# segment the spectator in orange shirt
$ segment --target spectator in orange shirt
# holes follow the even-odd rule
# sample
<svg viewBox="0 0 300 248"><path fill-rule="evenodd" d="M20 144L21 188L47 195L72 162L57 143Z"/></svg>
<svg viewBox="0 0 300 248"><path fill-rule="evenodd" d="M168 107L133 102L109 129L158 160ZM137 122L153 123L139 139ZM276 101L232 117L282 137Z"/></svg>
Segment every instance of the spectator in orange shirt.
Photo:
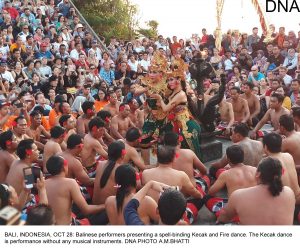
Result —
<svg viewBox="0 0 300 248"><path fill-rule="evenodd" d="M60 103L65 102L65 100L63 96L59 95L58 94L55 98L54 105L53 109L49 112L49 122L50 128L54 128L52 127L56 126L57 122L58 121L56 121L61 114L59 110Z"/></svg>

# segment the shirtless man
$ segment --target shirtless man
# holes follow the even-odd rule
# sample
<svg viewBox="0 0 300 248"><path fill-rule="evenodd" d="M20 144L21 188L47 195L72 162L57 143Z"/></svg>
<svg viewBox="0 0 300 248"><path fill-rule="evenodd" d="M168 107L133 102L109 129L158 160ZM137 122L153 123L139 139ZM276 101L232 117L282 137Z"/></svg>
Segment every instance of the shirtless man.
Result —
<svg viewBox="0 0 300 248"><path fill-rule="evenodd" d="M121 165L124 158L126 152L124 143L120 141L115 141L109 145L108 150L108 160L99 162L97 167L95 180L94 185L94 191L92 200L93 204L104 204L106 200L109 196L116 195L117 190L115 181L115 170Z"/></svg>
<svg viewBox="0 0 300 248"><path fill-rule="evenodd" d="M115 141L115 139L111 137L110 132L110 126L112 117L110 112L108 111L102 110L97 113L97 117L99 117L105 124L105 131L102 139L105 144L107 145L114 141Z"/></svg>
<svg viewBox="0 0 300 248"><path fill-rule="evenodd" d="M294 121L295 119L295 115L297 115L297 111L293 110L294 119L292 116L286 115L282 115L279 120L280 126L279 131L280 129L280 134L284 135L286 137L282 142L282 146L281 151L284 152L291 154L294 160L298 177L298 183L300 186L300 132L296 132L295 129L295 125Z"/></svg>
<svg viewBox="0 0 300 248"><path fill-rule="evenodd" d="M158 162L158 166L155 168L144 170L142 178L142 185L144 185L148 182L152 180L160 182L172 186L179 186L183 194L197 198L201 198L203 197L199 191L196 188L191 181L189 177L185 172L176 170L172 168L172 166L176 158L175 159L176 148L174 147L159 145L158 147L157 156ZM156 192L150 191L149 194L157 203L160 195Z"/></svg>
<svg viewBox="0 0 300 248"><path fill-rule="evenodd" d="M250 114L250 113L247 101L240 96L240 89L236 87L234 87L230 89L230 93L231 97L228 101L229 102L232 104L233 108L234 116L234 120L239 123L241 123L239 122L245 123L249 120Z"/></svg>
<svg viewBox="0 0 300 248"><path fill-rule="evenodd" d="M214 184L209 188L208 194L213 196L218 192L226 185L228 196L229 198L232 192L238 189L244 188L251 187L256 185L255 175L256 171L256 167L246 165L243 163L244 159L244 152L241 146L236 145L232 145L226 149L226 156L228 160L229 164L231 168L228 170L221 173Z"/></svg>
<svg viewBox="0 0 300 248"><path fill-rule="evenodd" d="M137 101L133 98L129 101L128 100L128 104L130 108L130 112L129 117L133 124L137 127L141 129L142 129L144 122L144 111L139 109L139 106Z"/></svg>
<svg viewBox="0 0 300 248"><path fill-rule="evenodd" d="M31 167L33 163L37 162L39 156L39 152L37 147L32 139L25 139L27 140L22 140L19 144L17 148L17 154L19 158L19 160L15 160L12 164L6 178L6 183L7 183L15 188L17 194L19 195L23 188L24 180L23 168Z"/></svg>
<svg viewBox="0 0 300 248"><path fill-rule="evenodd" d="M282 115L279 120L280 128L279 126L280 133L286 137L286 138L282 140L282 145L281 150L282 152L286 152L292 155L293 158L296 165L296 169L299 168L300 170L300 132L296 132L293 117L288 115Z"/></svg>
<svg viewBox="0 0 300 248"><path fill-rule="evenodd" d="M117 190L118 192L116 196L109 196L106 200L105 204L106 210L109 220L110 225L125 225L123 210L127 204L133 196L137 191L136 175L135 170L132 166L128 165L121 165L116 169L115 174L115 178L116 184L122 186ZM141 202L137 212L144 224L150 224L151 220L157 223L158 221L157 204L150 196L145 196Z"/></svg>
<svg viewBox="0 0 300 248"><path fill-rule="evenodd" d="M231 140L232 140L234 144L238 145L243 148L244 154L244 164L251 165L249 166L257 167L258 164L262 158L264 153L262 143L259 141L252 140L248 137L249 129L246 124L242 123L235 126L232 133ZM229 162L226 155L221 159L221 160L212 164L211 167L216 169L225 167ZM212 168L209 172L211 173Z"/></svg>
<svg viewBox="0 0 300 248"><path fill-rule="evenodd" d="M270 107L262 119L261 119L253 130L251 134L251 138L256 138L257 136L257 131L258 131L269 121L271 121L271 123L274 129L274 131L279 131L279 119L281 115L288 114L288 116L290 112L286 108L282 107L283 99L284 101L284 96L281 95L276 93L273 93L270 98Z"/></svg>
<svg viewBox="0 0 300 248"><path fill-rule="evenodd" d="M218 112L220 115L220 121L217 128L228 132L233 125L235 120L234 118L234 114L232 104L224 99L222 99L222 101L218 104L219 108L218 107Z"/></svg>
<svg viewBox="0 0 300 248"><path fill-rule="evenodd" d="M229 223L234 216L238 215L239 217L240 224L245 225L292 225L293 221L295 205L295 200L293 192L289 187L283 186L282 188L282 167L277 159L265 158L259 164L256 175L257 185L252 187L237 190L233 192L226 207L222 210L218 220L219 223Z"/></svg>
<svg viewBox="0 0 300 248"><path fill-rule="evenodd" d="M119 110L120 102L118 102L117 97L115 93L116 92L110 92L109 95L109 103L104 106L103 110L109 111L110 112L112 116L116 116L119 112Z"/></svg>
<svg viewBox="0 0 300 248"><path fill-rule="evenodd" d="M177 134L173 132L167 132L164 136L164 145L174 147L176 148L176 152L177 156L174 161L171 168L181 171L185 172L187 174L194 186L196 186L195 174L195 170L199 170L197 172L198 174L200 171L201 176L203 176L207 174L207 170L205 166L198 158L194 152L190 149L182 149L180 148L182 140L181 141L182 137Z"/></svg>
<svg viewBox="0 0 300 248"><path fill-rule="evenodd" d="M76 125L77 134L82 135L80 136L84 137L88 131L88 124L90 121L95 115L95 111L94 102L89 101L85 101L82 105L82 109L84 114L80 116L77 120L77 127Z"/></svg>
<svg viewBox="0 0 300 248"><path fill-rule="evenodd" d="M77 180L81 185L88 186L92 186L94 183L94 179L90 178L89 177L80 160L80 155L82 151L83 147L83 141L80 135L74 134L73 134L68 138L67 145L67 149L63 152L60 154L56 154L62 157L66 160L68 161L68 172L66 176L68 178L73 178Z"/></svg>
<svg viewBox="0 0 300 248"><path fill-rule="evenodd" d="M43 160L43 170L45 174L47 172L46 167L47 160L52 156L62 152L62 150L61 145L64 140L65 136L65 129L59 126L53 126L55 127L51 128L50 133L51 137L45 145L44 147Z"/></svg>
<svg viewBox="0 0 300 248"><path fill-rule="evenodd" d="M64 142L67 142L68 138L73 134L77 134L76 131L76 120L72 115L68 114L64 115L62 115L59 120L59 125L64 128L65 128L66 132L66 136L64 140Z"/></svg>
<svg viewBox="0 0 300 248"><path fill-rule="evenodd" d="M122 103L119 108L119 113L115 116L113 117L110 125L111 129L111 134L113 138L118 139L124 139L127 131L130 127L135 127L135 125L134 125L129 117L130 112L130 108L128 104Z"/></svg>
<svg viewBox="0 0 300 248"><path fill-rule="evenodd" d="M296 202L298 205L300 202L300 188L299 188L297 175L294 161L292 155L288 153L285 153L281 152L282 146L282 139L280 135L276 133L271 133L264 136L263 140L264 148L266 155L272 158L275 158L279 160L284 170L284 172L282 176L282 182L284 186L288 186L289 187L294 191Z"/></svg>
<svg viewBox="0 0 300 248"><path fill-rule="evenodd" d="M41 141L41 135L42 135L47 139L49 139L51 137L50 135L42 125L42 115L39 113L41 112L33 111L30 114L31 120L31 124L29 129L28 132L27 131L29 137L33 139L38 147L39 150L43 150L44 149L44 145Z"/></svg>
<svg viewBox="0 0 300 248"><path fill-rule="evenodd" d="M104 129L105 124L99 117L95 117L88 123L89 133L84 137L83 144L83 149L81 153L83 167L84 166L87 170L90 178L96 177L95 176L97 164L96 156L98 155L102 157L100 158L106 159L107 157L107 153L103 148L103 147L99 141L99 139L103 136L105 128Z"/></svg>
<svg viewBox="0 0 300 248"><path fill-rule="evenodd" d="M12 124L13 128L13 132L16 138L17 143L18 143L23 140L28 139L30 139L30 137L26 134L28 129L27 124L27 122L24 116L19 116L14 120Z"/></svg>
<svg viewBox="0 0 300 248"><path fill-rule="evenodd" d="M49 203L54 213L57 226L58 225L67 225L74 224L74 220L72 217L72 212L71 210L73 201L75 203L84 215L94 214L98 213L104 209L104 205L88 205L82 195L79 187L75 179L65 178L68 173L68 162L61 157L57 156L53 156L48 159L46 166L52 177L46 180L46 189Z"/></svg>
<svg viewBox="0 0 300 248"><path fill-rule="evenodd" d="M140 129L132 127L134 128L130 128L126 133L126 139L125 143L126 155L124 156L123 163L126 164L130 163L131 164L135 167L142 171L147 168L146 167L146 166L140 155L138 153L135 147L137 147L139 144L141 140L141 134Z"/></svg>
<svg viewBox="0 0 300 248"><path fill-rule="evenodd" d="M258 120L257 116L260 112L260 104L259 100L253 93L254 84L249 82L247 82L242 85L244 94L241 95L241 98L245 99L247 101L250 113L249 122L250 126L255 126L259 120Z"/></svg>
<svg viewBox="0 0 300 248"><path fill-rule="evenodd" d="M17 146L13 132L9 130L0 134L0 148L1 146L0 155L0 162L1 160L0 167L0 183L6 182L5 181L6 177L13 162L18 159L17 155L15 153Z"/></svg>

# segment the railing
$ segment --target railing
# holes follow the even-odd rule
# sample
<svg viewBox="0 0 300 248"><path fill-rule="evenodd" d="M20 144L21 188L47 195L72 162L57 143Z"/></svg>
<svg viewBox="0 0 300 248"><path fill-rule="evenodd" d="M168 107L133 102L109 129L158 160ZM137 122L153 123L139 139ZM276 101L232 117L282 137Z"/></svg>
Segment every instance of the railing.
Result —
<svg viewBox="0 0 300 248"><path fill-rule="evenodd" d="M73 1L69 0L71 1L69 1L72 6L75 10L77 14L80 19L81 23L85 25L86 29L88 29L90 33L91 32L94 37L99 43L104 51L105 51L109 54L111 55L110 51L107 48L105 44L104 44L96 33L83 16L77 8L73 2Z"/></svg>

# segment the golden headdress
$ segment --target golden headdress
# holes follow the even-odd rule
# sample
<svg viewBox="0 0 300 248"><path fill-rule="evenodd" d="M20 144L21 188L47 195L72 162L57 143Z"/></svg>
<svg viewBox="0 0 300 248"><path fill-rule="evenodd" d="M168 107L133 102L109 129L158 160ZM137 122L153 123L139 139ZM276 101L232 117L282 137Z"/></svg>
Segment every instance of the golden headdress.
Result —
<svg viewBox="0 0 300 248"><path fill-rule="evenodd" d="M167 59L164 54L163 54L158 51L157 50L154 54L152 59L151 60L150 65L148 69L150 71L157 71L165 73L167 71L168 67L168 63Z"/></svg>
<svg viewBox="0 0 300 248"><path fill-rule="evenodd" d="M184 81L185 79L187 69L188 71L188 66L184 61L184 60L180 58L176 58L172 63L170 67L171 67L169 71L167 73L167 77L170 78L172 77L179 78Z"/></svg>

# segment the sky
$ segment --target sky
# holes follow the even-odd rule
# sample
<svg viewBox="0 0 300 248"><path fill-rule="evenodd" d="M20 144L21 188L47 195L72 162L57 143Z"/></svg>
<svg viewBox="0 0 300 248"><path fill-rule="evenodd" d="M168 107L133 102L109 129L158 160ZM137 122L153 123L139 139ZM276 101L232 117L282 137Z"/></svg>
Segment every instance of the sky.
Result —
<svg viewBox="0 0 300 248"><path fill-rule="evenodd" d="M131 2L138 4L141 27L145 26L144 23L148 20L157 20L159 23L159 33L165 36L171 36L176 35L180 38L190 38L193 33L201 34L201 29L206 28L210 34L215 30L217 24L216 19L216 0L131 0ZM261 32L258 16L255 9L250 0L225 0L222 19L222 31L225 32L229 29L237 29L242 32L251 33L252 27L258 26ZM296 32L300 31L299 22L300 24L300 13L297 12L287 13L281 11L280 13L276 12L270 12L265 14L269 24L274 24L277 30L281 26L286 26L286 31L293 30ZM263 10L265 10L265 0L260 0Z"/></svg>

